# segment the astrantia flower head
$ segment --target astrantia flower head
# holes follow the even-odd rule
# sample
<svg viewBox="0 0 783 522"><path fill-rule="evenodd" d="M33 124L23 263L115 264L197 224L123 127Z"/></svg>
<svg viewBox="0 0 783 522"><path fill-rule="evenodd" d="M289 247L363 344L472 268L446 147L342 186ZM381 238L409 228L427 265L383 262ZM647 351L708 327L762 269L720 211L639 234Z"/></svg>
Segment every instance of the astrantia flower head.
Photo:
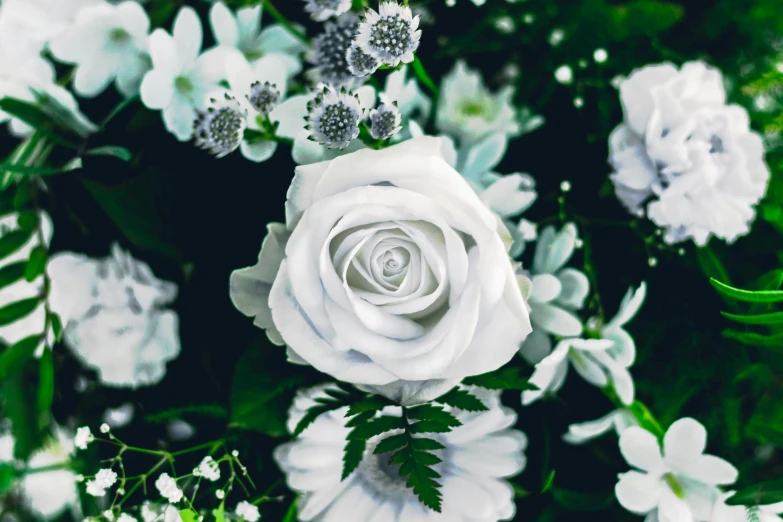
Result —
<svg viewBox="0 0 783 522"><path fill-rule="evenodd" d="M648 66L634 72L619 84L625 120L610 136L610 162L614 169L611 179L620 202L632 213L638 216L646 215L664 230L664 240L671 244L692 238L697 245L704 246L712 235L730 242L747 233L755 216L755 206L766 192L770 172L764 162L762 138L750 131L747 111L739 106L726 104L726 95L720 72L701 62L688 62L679 69L668 63Z"/></svg>
<svg viewBox="0 0 783 522"><path fill-rule="evenodd" d="M277 105L280 99L280 92L275 84L268 82L261 83L259 80L250 85L250 92L247 96L247 100L259 115L264 116L268 115Z"/></svg>
<svg viewBox="0 0 783 522"><path fill-rule="evenodd" d="M334 87L348 86L349 87L357 85L360 81L355 74L351 71L347 60L348 52L357 33L359 22L359 17L352 13L347 13L336 20L324 23L324 32L314 38L312 49L309 59L314 65L310 75L314 81L328 84Z"/></svg>
<svg viewBox="0 0 783 522"><path fill-rule="evenodd" d="M351 6L351 0L305 0L305 11L309 13L312 19L316 21L324 21L332 17L338 16L350 10Z"/></svg>
<svg viewBox="0 0 783 522"><path fill-rule="evenodd" d="M242 518L246 522L257 522L260 518L260 514L258 508L252 504L246 501L241 501L237 506L235 512L237 516Z"/></svg>
<svg viewBox="0 0 783 522"><path fill-rule="evenodd" d="M325 86L320 94L308 104L308 129L311 133L311 139L330 148L344 148L359 135L359 124L364 116L364 111L361 106L358 96L350 93L345 90L337 91L333 87Z"/></svg>
<svg viewBox="0 0 783 522"><path fill-rule="evenodd" d="M360 25L356 42L362 50L382 63L392 66L397 66L400 62L409 63L413 61L415 52L419 47L421 32L418 28L420 20L418 16L414 17L410 7L400 5L395 1L383 1L378 12L368 8L364 19Z"/></svg>
<svg viewBox="0 0 783 522"><path fill-rule="evenodd" d="M347 52L346 58L348 69L354 76L362 78L370 75L376 71L380 65L379 61L371 55L364 52L358 44L354 42L349 48Z"/></svg>
<svg viewBox="0 0 783 522"><path fill-rule="evenodd" d="M156 481L155 485L162 497L166 498L170 503L175 504L183 498L183 493L173 478L166 473L162 473Z"/></svg>
<svg viewBox="0 0 783 522"><path fill-rule="evenodd" d="M235 98L227 93L221 97L211 99L211 105L205 110L196 112L196 119L194 123L194 139L197 146L220 158L224 157L238 148L242 140L247 123L247 115Z"/></svg>
<svg viewBox="0 0 783 522"><path fill-rule="evenodd" d="M220 471L218 463L210 456L206 456L201 462L197 468L194 468L193 473L194 476L203 477L213 482L219 480L220 476Z"/></svg>
<svg viewBox="0 0 783 522"><path fill-rule="evenodd" d="M370 126L370 134L375 139L387 139L401 130L401 115L395 104L381 104L378 108L371 111L369 116Z"/></svg>

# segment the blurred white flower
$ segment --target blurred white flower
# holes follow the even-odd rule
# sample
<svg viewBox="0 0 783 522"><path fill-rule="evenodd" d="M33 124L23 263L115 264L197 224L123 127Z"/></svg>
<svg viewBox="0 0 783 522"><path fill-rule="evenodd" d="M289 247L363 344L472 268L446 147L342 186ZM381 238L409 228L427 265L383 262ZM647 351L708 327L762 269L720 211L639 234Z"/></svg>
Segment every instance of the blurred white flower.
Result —
<svg viewBox="0 0 783 522"><path fill-rule="evenodd" d="M323 22L329 18L338 16L349 11L351 7L351 0L304 0L305 4L304 8L306 12L310 13L311 18L316 21Z"/></svg>
<svg viewBox="0 0 783 522"><path fill-rule="evenodd" d="M691 418L683 418L671 425L664 437L662 451L658 441L653 434L637 426L628 427L621 433L619 441L620 451L628 463L639 471L633 470L619 475L615 491L619 503L630 512L641 515L657 510L652 519L666 521L689 522L710 520L712 509L720 493L716 486L730 484L736 481L739 472L731 464L716 456L704 454L706 443L706 430L700 423Z"/></svg>
<svg viewBox="0 0 783 522"><path fill-rule="evenodd" d="M132 516L126 513L122 513L117 517L116 522L137 522L137 520Z"/></svg>
<svg viewBox="0 0 783 522"><path fill-rule="evenodd" d="M573 83L573 71L570 66L566 65L562 65L555 70L555 79L560 83L566 85Z"/></svg>
<svg viewBox="0 0 783 522"><path fill-rule="evenodd" d="M220 471L218 463L210 456L206 456L200 463L197 468L193 468L193 475L199 477L203 477L212 482L219 480L220 476Z"/></svg>
<svg viewBox="0 0 783 522"><path fill-rule="evenodd" d="M49 48L54 56L60 61L76 65L73 87L79 95L91 97L104 91L111 81L115 81L120 92L127 97L137 94L142 77L149 68L149 59L146 55L150 22L145 10L136 2L126 1L116 6L106 3L82 9L78 14L75 23L49 43Z"/></svg>
<svg viewBox="0 0 783 522"><path fill-rule="evenodd" d="M471 389L491 410L474 413L457 410L451 411L463 424L450 432L433 436L445 449L434 452L443 462L434 465L435 471L439 473L443 496L442 513L438 514L424 507L399 475L399 466L389 463L390 453L374 454L374 449L381 440L398 432L392 432L370 439L364 457L357 470L341 483L343 447L350 428L345 427L345 408L321 415L298 439L280 446L274 452L275 459L286 475L289 487L300 493L299 516L301 520L342 520L398 522L432 522L439 520L454 522L510 520L515 514L513 488L504 480L524 470L527 439L523 433L512 428L517 417L514 411L501 405L499 393L483 389ZM291 431L309 408L316 404L315 399L326 396L322 387L299 391L289 415L288 427ZM400 415L400 408L390 407L382 412L386 415Z"/></svg>
<svg viewBox="0 0 783 522"><path fill-rule="evenodd" d="M755 216L755 206L766 192L769 172L764 162L762 138L750 131L747 111L736 105L726 105L726 96L720 72L701 62L688 62L679 69L668 63L648 66L635 71L619 85L625 120L610 136L610 162L614 169L611 179L620 202L634 215L647 216L664 231L664 240L671 244L691 238L699 246L704 246L712 235L730 242L747 233Z"/></svg>
<svg viewBox="0 0 783 522"><path fill-rule="evenodd" d="M183 497L183 493L177 485L176 481L166 473L162 473L155 482L155 486L158 490L161 496L167 499L172 504L178 503Z"/></svg>
<svg viewBox="0 0 783 522"><path fill-rule="evenodd" d="M589 280L583 272L574 268L563 268L570 259L576 246L577 230L573 223L568 223L557 233L552 225L545 228L538 237L533 263L531 268L533 289L529 301L533 326L533 332L521 346L520 353L532 364L538 363L553 350L550 334L562 337L572 337L580 335L583 329L582 321L573 313L582 308L589 291Z"/></svg>
<svg viewBox="0 0 783 522"><path fill-rule="evenodd" d="M196 118L196 110L205 108L210 92L218 88L218 82L226 76L222 53L210 53L200 54L203 36L201 23L195 11L189 7L182 7L174 21L173 36L162 29L156 29L149 38L149 52L152 58L153 68L145 75L141 85L141 99L145 106L154 110L161 110L166 128L180 141L188 141L193 135L193 123Z"/></svg>
<svg viewBox="0 0 783 522"><path fill-rule="evenodd" d="M774 504L760 505L748 507L744 506L730 506L725 503L726 499L734 493L733 490L720 495L714 504L709 522L746 522L752 520L759 522L781 522L783 519L779 515L783 514L783 502L779 502ZM650 517L646 522L658 522L657 518ZM755 516L755 519L750 516L751 510Z"/></svg>
<svg viewBox="0 0 783 522"><path fill-rule="evenodd" d="M395 67L401 63L411 63L414 59L414 52L418 49L422 32L418 29L420 21L419 16L413 16L410 6L398 4L396 0L382 0L378 11L369 8L365 11L364 18L359 26L356 42L365 53L375 58L380 63Z"/></svg>
<svg viewBox="0 0 783 522"><path fill-rule="evenodd" d="M240 517L246 522L257 522L260 518L260 514L258 508L246 501L240 501L236 507L235 514Z"/></svg>
<svg viewBox="0 0 783 522"><path fill-rule="evenodd" d="M351 52L360 22L358 15L350 12L324 24L322 32L313 39L312 47L307 57L314 67L306 74L315 83L324 83L336 88L345 87L349 89L355 88L366 80L366 76L375 70L379 65L376 59L373 69L368 72L359 69L368 66L368 59L363 56L369 56L370 66L373 58L365 53L356 54ZM349 53L352 53L352 63L348 63Z"/></svg>
<svg viewBox="0 0 783 522"><path fill-rule="evenodd" d="M494 95L485 87L480 72L470 69L463 60L459 60L453 70L443 78L436 114L436 126L440 132L453 136L459 140L460 144L477 142L491 134L499 132L514 137L520 134L521 127L517 117L517 111L513 104L514 88L508 84Z"/></svg>
<svg viewBox="0 0 783 522"><path fill-rule="evenodd" d="M196 430L192 425L182 420L177 419L169 422L166 426L167 435L171 440L178 441L186 440L192 438L195 434Z"/></svg>
<svg viewBox="0 0 783 522"><path fill-rule="evenodd" d="M124 427L130 423L134 415L134 406L132 402L127 402L116 408L107 408L103 415L104 422L109 425L112 429Z"/></svg>
<svg viewBox="0 0 783 522"><path fill-rule="evenodd" d="M50 258L47 270L51 280L50 304L61 317L64 325L64 341L83 364L98 371L99 379L108 386L135 387L155 384L165 376L167 362L180 354L177 313L163 308L176 298L177 285L157 279L147 264L136 260L114 243L111 255L104 259L92 259L82 255L68 252L58 253Z"/></svg>
<svg viewBox="0 0 783 522"><path fill-rule="evenodd" d="M563 440L571 444L582 444L599 437L613 429L618 436L628 427L633 426L637 426L638 422L632 412L625 408L619 408L598 419L569 425L567 433L562 436Z"/></svg>
<svg viewBox="0 0 783 522"><path fill-rule="evenodd" d="M89 427L88 426L78 427L76 434L74 438L74 444L76 448L84 450L87 448L88 444L94 440L94 437Z"/></svg>

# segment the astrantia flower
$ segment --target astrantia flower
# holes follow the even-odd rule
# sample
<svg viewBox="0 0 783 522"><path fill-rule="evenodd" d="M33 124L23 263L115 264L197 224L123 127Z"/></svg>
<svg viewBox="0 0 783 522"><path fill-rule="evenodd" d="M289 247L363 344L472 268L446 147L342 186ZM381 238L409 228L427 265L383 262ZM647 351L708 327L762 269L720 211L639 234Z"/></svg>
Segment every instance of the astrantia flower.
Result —
<svg viewBox="0 0 783 522"><path fill-rule="evenodd" d="M198 467L193 469L193 475L196 476L203 477L213 482L219 480L220 476L220 471L218 463L210 456L206 456L200 463Z"/></svg>
<svg viewBox="0 0 783 522"><path fill-rule="evenodd" d="M366 149L329 161L298 168L287 197L287 224L274 226L263 246L258 265L233 273L230 290L235 305L259 324L273 324L290 348L292 360L311 365L344 381L366 385L398 400L427 400L425 390L455 384L467 377L498 369L512 358L530 329L528 310L508 253L508 232L442 155L443 139L422 136L379 151Z"/></svg>
<svg viewBox="0 0 783 522"><path fill-rule="evenodd" d="M311 18L316 21L324 21L331 17L335 17L340 15L349 11L351 7L351 0L304 0L305 4L304 8L306 12L310 13Z"/></svg>
<svg viewBox="0 0 783 522"><path fill-rule="evenodd" d="M324 86L323 91L308 105L308 128L314 141L327 147L343 149L359 135L359 124L364 117L364 111L357 95L348 92L344 90L338 91L331 87Z"/></svg>
<svg viewBox="0 0 783 522"><path fill-rule="evenodd" d="M373 450L381 440L396 433L392 432L369 439L364 457L357 470L341 483L343 448L350 429L346 427L345 408L321 415L298 439L282 445L275 450L274 457L286 475L289 487L300 492L299 517L302 521L335 520L401 522L427 522L444 521L455 522L511 520L515 512L513 488L503 479L514 476L524 469L527 440L523 433L512 428L516 420L516 413L500 404L500 393L482 389L471 389L491 409L485 412L471 413L456 409L451 412L464 424L449 433L432 435L445 449L434 452L443 462L433 466L443 487L442 514L425 508L398 474L399 466L389 463L390 453L375 455ZM293 429L309 407L316 405L315 399L326 396L322 387L299 392L289 415L289 429ZM389 407L383 411L384 415L400 415L400 408Z"/></svg>
<svg viewBox="0 0 783 522"><path fill-rule="evenodd" d="M747 111L739 106L727 104L720 72L700 62L688 62L679 70L671 64L652 65L636 71L620 83L620 93L626 121L617 127L610 137L610 161L615 171L611 176L618 198L629 211L638 216L646 215L665 232L664 241L675 244L691 237L697 245L705 245L712 235L730 242L747 233L755 216L755 206L766 192L769 172L764 162L762 138L750 131Z"/></svg>
<svg viewBox="0 0 783 522"><path fill-rule="evenodd" d="M179 502L183 497L183 493L179 488L175 480L166 473L162 473L155 482L155 485L161 496L167 499L170 503L175 504Z"/></svg>
<svg viewBox="0 0 783 522"><path fill-rule="evenodd" d="M260 518L260 514L258 508L246 501L240 501L235 510L235 514L240 517L246 522L257 522Z"/></svg>
<svg viewBox="0 0 783 522"><path fill-rule="evenodd" d="M676 421L667 431L663 441L663 453L655 436L641 427L633 426L624 430L620 436L619 443L621 453L630 465L638 469L621 474L615 490L619 503L632 513L643 515L657 509L657 518L662 521L692 522L710 520L712 508L719 494L718 485L727 485L736 481L738 473L735 467L719 457L703 454L706 447L706 430L700 423L690 417Z"/></svg>
<svg viewBox="0 0 783 522"><path fill-rule="evenodd" d="M439 131L453 136L464 142L475 143L491 134L499 132L512 137L519 135L522 129L517 117L517 112L512 101L515 89L510 85L502 88L497 94L492 94L484 85L480 72L468 68L465 62L460 59L449 74L444 77L440 92L436 121L436 125Z"/></svg>
<svg viewBox="0 0 783 522"><path fill-rule="evenodd" d="M74 445L79 449L85 450L90 442L94 440L94 436L93 436L89 427L85 426L83 427L79 427L74 438Z"/></svg>
<svg viewBox="0 0 783 522"><path fill-rule="evenodd" d="M538 238L533 263L531 268L533 292L530 297L531 317L533 324L533 332L521 347L520 352L532 365L538 362L551 352L552 344L549 333L561 337L571 337L580 335L584 327L574 312L582 308L589 291L589 280L583 272L573 268L563 268L574 252L577 236L576 226L572 223L568 223L558 232L551 226L545 228Z"/></svg>
<svg viewBox="0 0 783 522"><path fill-rule="evenodd" d="M375 139L388 139L401 130L401 124L402 118L397 108L394 104L382 104L376 109L371 110L369 115L370 131L370 135Z"/></svg>
<svg viewBox="0 0 783 522"><path fill-rule="evenodd" d="M245 96L251 106L259 116L267 116L277 105L280 100L281 95L278 86L267 81L263 83L256 81L251 84L249 93Z"/></svg>
<svg viewBox="0 0 783 522"><path fill-rule="evenodd" d="M638 426L638 422L632 412L625 408L619 408L598 419L569 425L567 433L562 436L563 440L571 444L582 444L592 440L614 429L618 436L627 428L631 426Z"/></svg>
<svg viewBox="0 0 783 522"><path fill-rule="evenodd" d="M311 52L307 57L314 66L309 75L313 81L324 83L336 88L343 87L354 87L361 83L361 79L352 71L348 62L348 52L357 33L359 24L359 17L352 13L348 13L335 20L325 23L323 32L314 38Z"/></svg>
<svg viewBox="0 0 783 522"><path fill-rule="evenodd" d="M244 131L247 125L247 113L232 96L227 93L220 97L211 99L209 107L205 110L197 110L194 125L194 138L196 146L206 150L218 158L222 158L237 149L240 145L244 136Z"/></svg>
<svg viewBox="0 0 783 522"><path fill-rule="evenodd" d="M362 78L369 76L377 70L380 64L376 58L365 52L354 42L349 48L346 55L346 61L348 69L354 76Z"/></svg>
<svg viewBox="0 0 783 522"><path fill-rule="evenodd" d="M189 7L183 7L179 12L174 23L173 36L161 29L156 29L149 38L149 51L154 67L145 75L141 85L141 99L145 106L151 109L162 111L165 127L181 141L188 141L192 136L196 110L204 108L210 92L218 87L218 83L225 75L223 58L211 53L199 56L202 43L202 28L196 11Z"/></svg>
<svg viewBox="0 0 783 522"><path fill-rule="evenodd" d="M49 48L57 60L76 65L73 87L75 91L83 96L94 96L104 91L111 81L115 81L118 89L126 98L135 95L138 91L141 79L149 67L149 61L146 55L150 22L145 10L137 2L127 1L116 6L106 3L82 9L78 14L76 22L63 33L49 43Z"/></svg>
<svg viewBox="0 0 783 522"><path fill-rule="evenodd" d="M385 0L380 3L379 13L372 9L367 9L363 20L359 27L356 42L365 53L373 57L381 63L395 67L401 62L410 64L414 59L414 53L419 47L421 32L418 28L420 20L419 16L414 17L410 7L401 5L394 1Z"/></svg>
<svg viewBox="0 0 783 522"><path fill-rule="evenodd" d="M97 370L101 381L109 386L134 387L156 384L164 377L166 362L176 357L180 350L177 313L163 308L176 298L177 288L175 284L157 279L148 265L135 259L116 244L112 246L112 255L105 259L92 259L82 255L68 252L59 253L51 257L47 268L52 284L50 301L53 308L63 318L65 343L84 365Z"/></svg>

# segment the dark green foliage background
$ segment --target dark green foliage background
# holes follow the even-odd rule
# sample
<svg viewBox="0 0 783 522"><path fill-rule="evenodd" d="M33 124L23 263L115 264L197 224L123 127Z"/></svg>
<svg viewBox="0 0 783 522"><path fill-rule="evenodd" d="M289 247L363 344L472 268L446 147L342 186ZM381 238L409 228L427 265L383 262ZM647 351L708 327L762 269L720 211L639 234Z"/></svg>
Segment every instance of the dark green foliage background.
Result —
<svg viewBox="0 0 783 522"><path fill-rule="evenodd" d="M429 8L436 22L425 26L419 56L437 82L459 58L480 69L495 87L502 67L511 62L520 66L517 101L547 118L544 127L511 143L499 172L527 171L537 180L540 199L525 216L536 222L556 216L560 181L569 180L573 188L567 197L568 219L576 219L589 250L607 320L613 316L627 287L648 281L648 299L629 328L640 352L633 371L639 397L665 426L682 416L693 416L708 427L708 450L736 464L741 469L740 486L779 476L783 471L780 448L762 465L754 455L760 443L783 446L783 397L780 349L746 346L720 335L730 324L719 312L731 309L708 283L704 252L685 244L685 254L653 250L659 266L649 268L647 244L630 228L596 224L595 220L630 220L607 186L607 135L622 117L616 90L609 79L649 63L702 59L720 68L731 86L730 99L751 109L752 90L769 89L780 98L783 75L774 69L783 39L783 3L779 0L690 0L681 2L582 0L528 0L513 4L492 0L480 9L467 0L450 9L440 0L412 3ZM79 424L99 425L101 412L130 400L136 407L136 420L116 435L137 446L166 445L163 419L180 416L197 427L196 443L227 435L241 453L261 492L282 476L271 460L271 450L286 437L283 421L295 388L327 380L312 369L286 364L283 350L268 343L263 332L233 308L228 297L229 272L255 262L267 221L283 220L283 202L294 169L288 145L282 145L273 159L258 166L235 154L219 161L167 134L157 113L148 112L137 101L121 112L88 146L123 145L134 153L130 164L106 157L85 157L83 170L50 178L50 210L56 225L52 251L70 250L104 257L114 239L151 265L157 276L179 283L180 293L174 307L180 315L183 352L160 385L135 391L103 389L95 381L87 393L74 392L75 378L85 372L63 346L55 350L55 418L62 423L77 417ZM503 401L519 411L519 426L530 438L527 469L513 482L530 494L519 498L517 520L637 520L612 500L617 473L627 470L613 434L580 448L560 442L568 424L598 418L613 407L603 394L572 375L559 397L522 410L518 392L507 392ZM755 289L758 278L783 263L781 151L773 148L767 156L773 176L767 201L750 235L730 246L712 241L710 248L737 286ZM152 0L146 4L156 22L168 28L179 4L195 5L206 20L207 2ZM99 122L121 99L113 91L81 104L85 112ZM278 1L280 10L314 35L318 26L306 19L300 0ZM783 122L779 104L775 113L751 112L755 130L778 130ZM263 505L264 520L281 521L293 496L279 486L282 502ZM573 66L576 84L565 87L554 82L553 70L564 63ZM495 31L493 21L504 14L517 21L517 30L508 36ZM556 48L546 42L553 28L563 28L567 38ZM594 48L607 48L609 61L599 66L591 59ZM576 95L584 97L585 107L578 111L571 102ZM521 21L527 12L536 16L533 25ZM641 225L641 235L651 236L652 226ZM583 248L572 262L582 264ZM586 69L577 66L580 59L589 61Z"/></svg>

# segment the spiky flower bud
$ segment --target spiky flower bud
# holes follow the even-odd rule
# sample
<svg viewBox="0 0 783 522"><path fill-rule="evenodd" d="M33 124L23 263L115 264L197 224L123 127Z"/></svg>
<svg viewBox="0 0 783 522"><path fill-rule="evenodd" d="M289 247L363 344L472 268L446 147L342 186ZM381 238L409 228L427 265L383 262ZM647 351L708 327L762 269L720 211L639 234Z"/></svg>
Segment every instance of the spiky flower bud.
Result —
<svg viewBox="0 0 783 522"><path fill-rule="evenodd" d="M325 86L322 91L308 106L308 127L311 139L329 148L344 148L359 135L359 124L365 115L357 96L343 89L339 92L330 86Z"/></svg>
<svg viewBox="0 0 783 522"><path fill-rule="evenodd" d="M388 139L401 130L401 115L397 107L396 102L392 104L381 104L378 108L371 111L369 116L370 126L370 133L373 138L378 139Z"/></svg>
<svg viewBox="0 0 783 522"><path fill-rule="evenodd" d="M210 100L211 104L206 110L199 110L194 124L194 141L197 146L220 158L224 157L238 148L243 138L247 115L235 98L227 93L221 98Z"/></svg>

